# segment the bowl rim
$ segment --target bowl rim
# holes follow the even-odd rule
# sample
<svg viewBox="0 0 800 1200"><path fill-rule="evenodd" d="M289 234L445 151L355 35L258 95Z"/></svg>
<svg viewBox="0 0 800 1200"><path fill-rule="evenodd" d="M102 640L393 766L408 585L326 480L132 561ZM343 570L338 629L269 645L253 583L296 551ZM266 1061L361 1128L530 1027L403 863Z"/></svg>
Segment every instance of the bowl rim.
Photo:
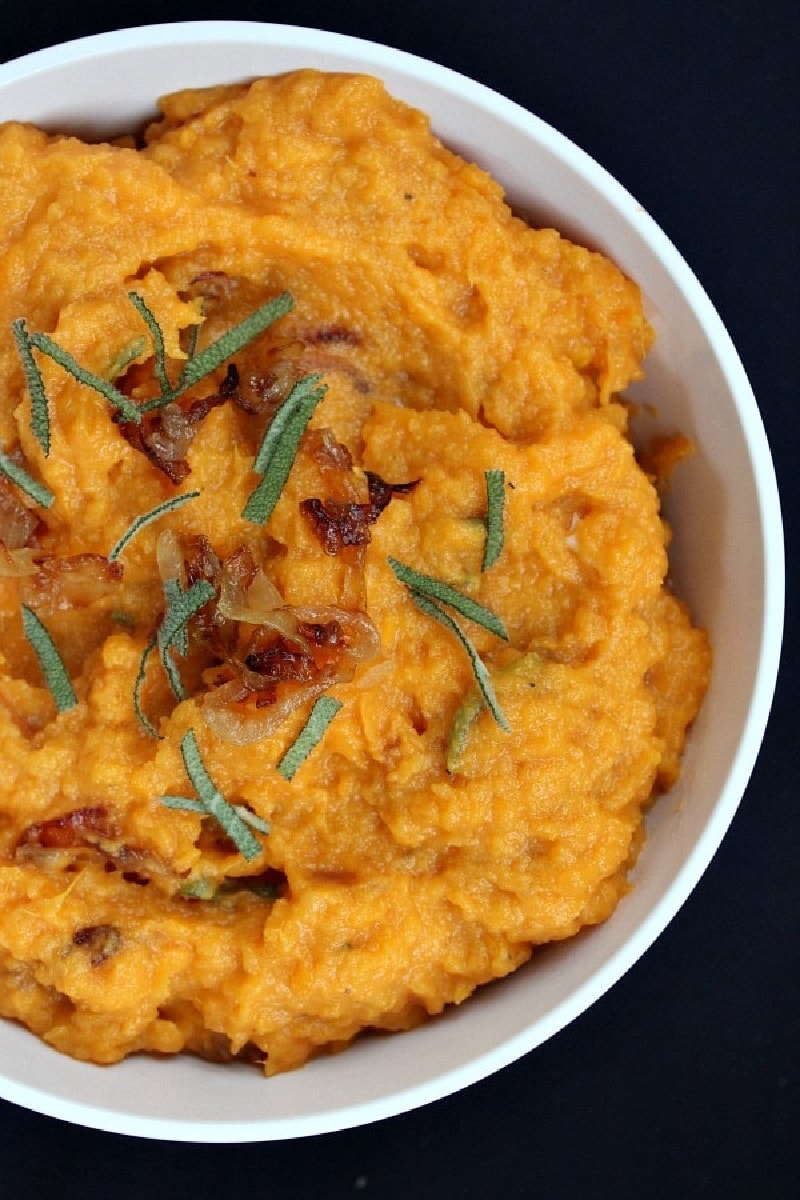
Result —
<svg viewBox="0 0 800 1200"><path fill-rule="evenodd" d="M576 990L537 1022L458 1067L382 1099L356 1102L329 1114L215 1122L141 1117L56 1097L37 1087L0 1077L0 1097L49 1116L106 1131L167 1140L223 1142L283 1139L336 1131L387 1118L450 1095L515 1061L563 1028L603 995L645 952L679 910L707 868L739 806L761 746L778 677L785 612L785 556L779 492L766 433L745 369L718 312L685 260L662 229L625 188L589 154L541 118L486 85L459 72L412 53L358 37L297 25L240 20L197 20L151 24L92 34L31 52L0 65L0 89L42 72L122 51L154 49L179 42L235 44L249 39L265 46L276 42L289 51L331 52L365 61L365 69L398 71L430 83L461 101L466 99L543 144L603 195L645 240L684 294L708 337L736 409L752 463L763 552L763 617L759 637L760 652L754 685L738 748L710 817L672 883L626 942Z"/></svg>

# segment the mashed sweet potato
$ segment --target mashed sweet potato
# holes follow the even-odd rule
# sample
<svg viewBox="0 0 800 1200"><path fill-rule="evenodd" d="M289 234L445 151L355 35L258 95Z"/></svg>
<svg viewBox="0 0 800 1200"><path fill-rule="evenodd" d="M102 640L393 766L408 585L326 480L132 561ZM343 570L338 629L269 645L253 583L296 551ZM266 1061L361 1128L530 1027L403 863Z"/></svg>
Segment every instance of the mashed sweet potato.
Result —
<svg viewBox="0 0 800 1200"><path fill-rule="evenodd" d="M48 505L0 471L0 1010L66 1053L103 1064L140 1050L248 1057L277 1073L368 1028L403 1030L523 964L535 947L606 919L625 892L647 804L676 778L685 733L701 702L710 665L707 641L666 586L668 537L652 480L636 461L619 392L639 374L651 337L636 287L607 259L513 217L496 182L440 145L423 115L389 97L376 79L308 72L169 97L140 145L91 145L14 123L0 129L0 445L5 461L47 489ZM309 373L324 388L267 521L242 516L249 497L276 466L255 469L259 447ZM294 307L168 405L145 408L201 349L284 292ZM36 432L32 381L14 329L43 334L147 415L136 421L30 341L49 413L49 452ZM456 630L397 575L393 562L456 590L501 620L506 637L440 603ZM249 854L197 795L182 751L190 731L214 793L248 831ZM321 695L341 703L294 772L279 769ZM60 703L22 614L34 614L51 638L74 694ZM483 564L489 526L487 474L501 472L500 556ZM171 638L163 632L176 599L204 580L206 597ZM198 494L140 528L109 563L109 553L138 517L189 491ZM145 320L138 296L163 333L163 357ZM484 669L496 711L478 686Z"/></svg>

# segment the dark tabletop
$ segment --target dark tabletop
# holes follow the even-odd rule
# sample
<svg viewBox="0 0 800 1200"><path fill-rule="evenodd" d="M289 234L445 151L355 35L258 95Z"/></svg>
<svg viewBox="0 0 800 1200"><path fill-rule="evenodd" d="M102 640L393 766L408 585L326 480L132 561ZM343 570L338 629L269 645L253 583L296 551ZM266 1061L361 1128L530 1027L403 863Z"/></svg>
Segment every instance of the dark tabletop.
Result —
<svg viewBox="0 0 800 1200"><path fill-rule="evenodd" d="M800 825L793 773L799 731L795 694L800 678L794 616L798 607L799 497L797 348L800 343L800 6L796 0L432 0L269 3L133 0L121 5L28 0L2 11L0 59L115 26L203 18L259 19L329 29L386 43L444 63L508 95L570 137L609 169L656 218L700 277L739 349L761 409L775 458L782 496L788 561L787 626L782 673L762 752L740 809L710 868L681 912L641 961L602 1000L552 1040L493 1077L443 1101L374 1126L302 1141L226 1147L147 1142L71 1127L0 1102L0 1196L9 1200L237 1197L470 1200L474 1197L709 1198L772 1200L800 1197L799 1003Z"/></svg>

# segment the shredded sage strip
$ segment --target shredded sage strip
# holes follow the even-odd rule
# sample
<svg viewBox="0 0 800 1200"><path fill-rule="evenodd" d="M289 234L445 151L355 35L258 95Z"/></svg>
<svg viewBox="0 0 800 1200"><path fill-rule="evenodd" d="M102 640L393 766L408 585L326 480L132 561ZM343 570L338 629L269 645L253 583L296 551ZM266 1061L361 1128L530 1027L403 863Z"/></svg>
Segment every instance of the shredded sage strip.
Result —
<svg viewBox="0 0 800 1200"><path fill-rule="evenodd" d="M162 796L161 800L167 807L204 814L208 811L202 801L195 798L178 795L167 794ZM235 804L230 806L248 826L266 835L271 832L270 824L245 806Z"/></svg>
<svg viewBox="0 0 800 1200"><path fill-rule="evenodd" d="M199 338L199 334L201 326L199 324L189 327L186 333L187 343L186 353L189 359L195 358L197 350L197 346Z"/></svg>
<svg viewBox="0 0 800 1200"><path fill-rule="evenodd" d="M166 603L167 610L180 599L183 591L179 579L165 579L163 583L163 591ZM188 625L179 627L173 639L173 643L179 655L185 658L188 653Z"/></svg>
<svg viewBox="0 0 800 1200"><path fill-rule="evenodd" d="M268 835L271 831L271 826L268 822L249 809L244 805L232 805L233 809L241 818L245 823L258 832Z"/></svg>
<svg viewBox="0 0 800 1200"><path fill-rule="evenodd" d="M78 382L99 393L128 420L138 424L141 420L141 413L139 408L105 378L90 371L80 365L71 354L62 348L48 335L41 333L26 333L23 322L21 327L28 344L50 358L65 370Z"/></svg>
<svg viewBox="0 0 800 1200"><path fill-rule="evenodd" d="M34 650L38 659L48 687L59 712L63 712L77 705L77 698L60 655L48 631L33 611L27 606L22 604L22 614L24 633Z"/></svg>
<svg viewBox="0 0 800 1200"><path fill-rule="evenodd" d="M508 634L502 621L495 613L446 583L419 572L389 556L388 561L397 579L404 584L414 593L454 609L462 615L504 640L508 641Z"/></svg>
<svg viewBox="0 0 800 1200"><path fill-rule="evenodd" d="M155 363L154 371L163 396L172 390L166 368L166 354L163 333L155 316L141 295L133 290L127 293L129 299L146 324L152 343Z"/></svg>
<svg viewBox="0 0 800 1200"><path fill-rule="evenodd" d="M207 901L213 900L217 891L217 885L213 880L206 877L200 877L193 880L188 880L178 888L178 895L188 899ZM166 801L168 797L162 797L162 802Z"/></svg>
<svg viewBox="0 0 800 1200"><path fill-rule="evenodd" d="M174 511L190 500L196 498L200 495L200 490L194 490L169 499L136 518L118 540L108 554L108 559L111 563L116 560L134 536L147 526L167 513Z"/></svg>
<svg viewBox="0 0 800 1200"><path fill-rule="evenodd" d="M482 696L477 690L471 689L456 711L451 725L447 743L445 763L447 772L452 775L457 769L463 756L468 740L471 729L482 707Z"/></svg>
<svg viewBox="0 0 800 1200"><path fill-rule="evenodd" d="M186 772L200 799L169 795L160 797L162 804L169 808L199 812L216 820L246 860L251 861L259 856L262 850L261 845L236 807L228 802L213 782L202 760L194 731L191 727L182 739L180 747Z"/></svg>
<svg viewBox="0 0 800 1200"><path fill-rule="evenodd" d="M443 606L446 605L504 640L508 640L508 635L503 623L495 613L443 582L415 570L389 556L388 561L397 579L408 587L414 601L421 611L437 620L454 634L467 652L481 697L502 729L509 732L510 727L497 701L488 672L472 642Z"/></svg>
<svg viewBox="0 0 800 1200"><path fill-rule="evenodd" d="M81 366L74 357L46 334L38 332L30 333L23 318L13 321L12 329L32 403L32 429L46 456L50 448L50 427L48 402L42 377L33 354L34 349L47 356L80 383L99 393L128 421L140 424L143 414L171 403L264 331L279 318L292 310L294 302L290 294L285 292L267 302L186 362L175 387L171 386L167 372L163 332L155 316L139 293L132 291L127 296L147 326L153 346L156 376L161 394L141 407L133 402L106 378ZM130 343L137 349L125 363L138 355L140 344Z"/></svg>
<svg viewBox="0 0 800 1200"><path fill-rule="evenodd" d="M473 688L464 698L453 716L447 743L446 756L446 770L451 774L457 770L461 762L469 737L470 732L479 714L482 705L480 693ZM515 676L525 679L529 687L534 687L542 666L541 657L535 651L522 654L510 664L501 667L494 675L497 681Z"/></svg>
<svg viewBox="0 0 800 1200"><path fill-rule="evenodd" d="M198 353L194 353L186 362L174 388L169 384L163 354L163 336L156 319L143 300L137 293L129 293L129 297L147 324L152 336L156 361L156 373L161 389L161 395L143 404L139 412L146 413L172 403L188 390L209 375L293 308L294 302L290 293L284 292L265 303Z"/></svg>
<svg viewBox="0 0 800 1200"><path fill-rule="evenodd" d="M181 655L185 655L188 645L182 636L189 621L217 593L208 581L200 579L184 591L179 591L170 602L157 635L157 642L162 663L167 674L174 693L179 700L185 699L186 695L177 666L171 654L171 650L174 646Z"/></svg>
<svg viewBox="0 0 800 1200"><path fill-rule="evenodd" d="M273 512L293 465L304 432L313 413L327 391L326 385L319 385L320 375L309 375L300 380L292 389L268 427L254 461L254 470L262 475L262 479L251 494L242 513L243 518L256 524L265 524Z"/></svg>
<svg viewBox="0 0 800 1200"><path fill-rule="evenodd" d="M174 694L178 700L184 700L186 696L179 669L171 653L173 647L182 658L188 651L188 622L215 594L214 588L206 580L197 580L187 591L182 590L177 580L167 580L164 585L167 609L156 635L148 644L142 653L133 689L133 707L138 720L149 735L159 740L161 736L144 712L141 701L141 694L148 662L153 651L158 647L160 659Z"/></svg>
<svg viewBox="0 0 800 1200"><path fill-rule="evenodd" d="M484 572L497 561L503 548L504 540L505 472L499 469L484 471L487 497L486 536L482 566Z"/></svg>
<svg viewBox="0 0 800 1200"><path fill-rule="evenodd" d="M36 480L4 453L0 450L0 473L3 474L31 498L36 503L45 508L50 508L55 498L52 492L43 484Z"/></svg>
<svg viewBox="0 0 800 1200"><path fill-rule="evenodd" d="M176 394L180 394L214 371L226 361L267 329L277 320L293 309L294 302L290 292L284 292L265 303L238 324L228 330L212 343L187 361L183 369L177 385Z"/></svg>
<svg viewBox="0 0 800 1200"><path fill-rule="evenodd" d="M468 654L477 685L486 707L490 710L498 725L506 732L510 732L510 726L499 705L488 672L472 642L446 610L435 599L412 589L412 598L421 611L437 620L457 637Z"/></svg>
<svg viewBox="0 0 800 1200"><path fill-rule="evenodd" d="M133 702L134 710L138 720L149 735L156 739L161 739L162 736L150 721L143 710L141 702L141 692L144 682L147 664L151 654L155 650L158 639L154 637L149 643L142 654L133 689Z"/></svg>
<svg viewBox="0 0 800 1200"><path fill-rule="evenodd" d="M48 456L50 451L50 433L49 410L43 379L34 358L24 319L17 319L12 324L12 331L23 368L31 401L31 428L45 455Z"/></svg>
<svg viewBox="0 0 800 1200"><path fill-rule="evenodd" d="M322 696L317 699L305 724L295 740L285 753L278 764L277 769L285 779L291 780L299 768L323 737L328 727L342 706L341 702L330 696Z"/></svg>
<svg viewBox="0 0 800 1200"><path fill-rule="evenodd" d="M146 338L142 335L133 339L120 349L104 370L104 377L111 380L119 378L135 360L143 354L146 344Z"/></svg>

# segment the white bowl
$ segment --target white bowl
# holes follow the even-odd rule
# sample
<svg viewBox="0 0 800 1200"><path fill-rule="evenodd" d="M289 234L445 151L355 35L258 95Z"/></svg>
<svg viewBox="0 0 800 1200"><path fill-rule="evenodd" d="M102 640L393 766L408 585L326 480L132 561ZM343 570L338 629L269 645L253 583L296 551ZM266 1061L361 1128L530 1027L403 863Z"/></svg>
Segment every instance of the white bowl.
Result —
<svg viewBox="0 0 800 1200"><path fill-rule="evenodd" d="M63 1058L16 1025L0 1024L0 1096L42 1113L110 1131L184 1141L237 1142L286 1138L335 1130L377 1120L435 1100L488 1075L539 1045L587 1008L628 969L670 921L704 871L734 815L761 744L777 673L783 622L784 560L777 486L765 434L745 373L722 323L688 266L641 206L593 160L540 120L475 82L408 54L343 36L293 27L233 22L200 22L124 30L73 42L0 66L0 120L19 119L96 138L134 128L153 113L156 96L180 88L265 75L303 66L377 74L395 95L430 113L436 133L453 148L482 165L502 182L517 209L607 253L640 284L657 340L634 398L658 406L653 428L680 429L695 440L700 451L682 467L667 510L676 532L672 562L678 589L710 634L718 669L688 745L681 782L648 816L648 840L635 871L635 888L604 926L537 955L535 963L412 1033L360 1040L343 1054L316 1060L302 1070L266 1080L253 1067L212 1065L185 1057L167 1061L138 1057L104 1069Z"/></svg>

